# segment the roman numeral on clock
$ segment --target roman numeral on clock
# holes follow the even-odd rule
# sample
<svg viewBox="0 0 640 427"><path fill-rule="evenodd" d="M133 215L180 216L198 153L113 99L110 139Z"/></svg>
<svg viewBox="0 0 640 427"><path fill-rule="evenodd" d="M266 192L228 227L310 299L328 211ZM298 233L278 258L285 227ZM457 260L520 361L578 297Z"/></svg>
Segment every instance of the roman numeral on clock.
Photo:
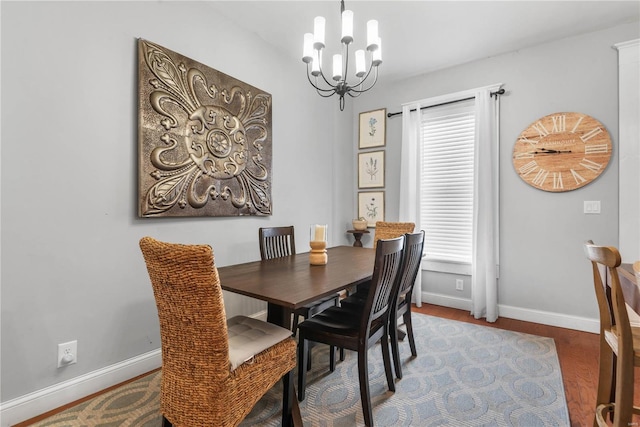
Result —
<svg viewBox="0 0 640 427"><path fill-rule="evenodd" d="M536 161L532 161L528 163L519 168L519 171L522 176L526 176L527 175L538 168Z"/></svg>
<svg viewBox="0 0 640 427"><path fill-rule="evenodd" d="M553 175L553 188L556 189L560 189L564 188L562 178L562 174L559 172L554 172Z"/></svg>
<svg viewBox="0 0 640 427"><path fill-rule="evenodd" d="M585 154L589 154L606 153L608 152L608 144L592 144L590 145L585 145Z"/></svg>
<svg viewBox="0 0 640 427"><path fill-rule="evenodd" d="M586 179L584 178L580 175L573 169L570 169L570 171L572 175L575 180L576 184L580 184L586 182Z"/></svg>
<svg viewBox="0 0 640 427"><path fill-rule="evenodd" d="M539 134L540 138L542 138L548 135L549 133L540 120L538 122L532 125L532 126Z"/></svg>
<svg viewBox="0 0 640 427"><path fill-rule="evenodd" d="M552 131L550 132L554 133L565 132L566 130L566 116L563 114L564 115L552 116L552 124L553 122Z"/></svg>
<svg viewBox="0 0 640 427"><path fill-rule="evenodd" d="M588 159L583 158L580 164L582 166L594 172L598 172L601 168L602 164L594 162Z"/></svg>
<svg viewBox="0 0 640 427"><path fill-rule="evenodd" d="M542 186L547 177L549 173L550 172L546 170L541 168L537 173L534 178L533 177L532 183L539 186Z"/></svg>
<svg viewBox="0 0 640 427"><path fill-rule="evenodd" d="M604 131L599 127L588 132L580 137L580 139L584 142L589 141L587 140L591 139Z"/></svg>

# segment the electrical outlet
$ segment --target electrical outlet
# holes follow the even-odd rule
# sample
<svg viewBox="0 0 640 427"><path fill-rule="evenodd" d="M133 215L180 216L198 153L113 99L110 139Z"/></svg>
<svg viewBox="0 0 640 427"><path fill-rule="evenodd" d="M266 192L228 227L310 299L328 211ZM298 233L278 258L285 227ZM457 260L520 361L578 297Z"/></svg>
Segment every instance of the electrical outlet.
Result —
<svg viewBox="0 0 640 427"><path fill-rule="evenodd" d="M58 353L57 366L58 368L77 363L77 340L59 344L58 345Z"/></svg>
<svg viewBox="0 0 640 427"><path fill-rule="evenodd" d="M461 291L463 290L463 280L461 279L456 279L456 290Z"/></svg>

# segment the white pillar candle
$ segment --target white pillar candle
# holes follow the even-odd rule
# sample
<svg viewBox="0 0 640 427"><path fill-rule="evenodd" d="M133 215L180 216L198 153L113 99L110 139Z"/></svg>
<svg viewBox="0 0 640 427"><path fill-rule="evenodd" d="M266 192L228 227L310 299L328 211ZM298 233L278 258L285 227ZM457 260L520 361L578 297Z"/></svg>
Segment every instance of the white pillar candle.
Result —
<svg viewBox="0 0 640 427"><path fill-rule="evenodd" d="M320 16L314 18L314 49L321 49L325 47L325 18Z"/></svg>
<svg viewBox="0 0 640 427"><path fill-rule="evenodd" d="M308 63L312 61L313 59L313 34L309 33L305 33L304 36L303 52L303 56L302 58L303 62Z"/></svg>
<svg viewBox="0 0 640 427"><path fill-rule="evenodd" d="M382 62L381 55L381 49L382 51L381 44L381 40L382 39L378 38L377 43L378 47L376 50L372 52L372 63L374 66L378 66Z"/></svg>
<svg viewBox="0 0 640 427"><path fill-rule="evenodd" d="M346 10L342 12L342 37L341 42L347 44L351 43L353 40L353 12L350 10Z"/></svg>
<svg viewBox="0 0 640 427"><path fill-rule="evenodd" d="M340 81L342 77L342 55L340 54L337 54L333 55L333 80L338 81Z"/></svg>
<svg viewBox="0 0 640 427"><path fill-rule="evenodd" d="M365 54L364 50L360 49L355 52L356 71L356 75L357 77L361 77L366 73L366 69Z"/></svg>
<svg viewBox="0 0 640 427"><path fill-rule="evenodd" d="M369 20L367 23L367 50L373 51L373 50L377 49L378 33L378 20Z"/></svg>

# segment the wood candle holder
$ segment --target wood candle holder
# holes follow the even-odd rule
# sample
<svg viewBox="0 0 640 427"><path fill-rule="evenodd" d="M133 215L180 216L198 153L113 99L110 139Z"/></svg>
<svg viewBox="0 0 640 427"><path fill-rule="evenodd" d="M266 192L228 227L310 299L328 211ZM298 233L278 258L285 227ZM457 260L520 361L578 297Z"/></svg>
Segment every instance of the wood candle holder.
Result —
<svg viewBox="0 0 640 427"><path fill-rule="evenodd" d="M309 256L310 264L313 265L327 265L328 259L326 248L326 241L310 241L310 245L311 249Z"/></svg>

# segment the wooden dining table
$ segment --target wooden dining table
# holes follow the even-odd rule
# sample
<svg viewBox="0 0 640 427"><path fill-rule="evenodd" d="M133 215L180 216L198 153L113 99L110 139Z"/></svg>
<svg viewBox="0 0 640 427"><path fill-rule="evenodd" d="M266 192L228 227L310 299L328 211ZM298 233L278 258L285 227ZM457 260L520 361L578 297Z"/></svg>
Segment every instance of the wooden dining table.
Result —
<svg viewBox="0 0 640 427"><path fill-rule="evenodd" d="M221 267L218 270L222 289L268 302L267 321L291 329L291 312L313 301L370 280L372 276L376 253L373 249L348 246L340 246L327 249L328 261L326 265L311 265L309 261L309 253L302 253L290 256ZM293 398L292 423L295 427L303 426L298 400Z"/></svg>
<svg viewBox="0 0 640 427"><path fill-rule="evenodd" d="M373 272L375 253L373 249L348 246L338 246L327 249L328 261L326 265L311 265L309 261L309 253L301 253L290 256L227 266L218 268L222 289L268 302L267 321L291 329L291 311L321 298L370 280Z"/></svg>

